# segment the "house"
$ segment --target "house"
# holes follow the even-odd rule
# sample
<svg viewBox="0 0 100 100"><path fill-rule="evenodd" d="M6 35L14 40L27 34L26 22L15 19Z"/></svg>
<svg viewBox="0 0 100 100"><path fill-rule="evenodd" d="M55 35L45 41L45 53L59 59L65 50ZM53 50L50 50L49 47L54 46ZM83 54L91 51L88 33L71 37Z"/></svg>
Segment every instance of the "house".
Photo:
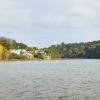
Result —
<svg viewBox="0 0 100 100"><path fill-rule="evenodd" d="M10 49L10 53L13 53L18 55L23 54L27 51L24 49Z"/></svg>
<svg viewBox="0 0 100 100"><path fill-rule="evenodd" d="M50 58L52 57L45 52L43 51L38 51L37 54L39 59L48 60L52 59Z"/></svg>
<svg viewBox="0 0 100 100"><path fill-rule="evenodd" d="M33 54L29 51L28 51L25 49L10 49L10 53L13 53L18 55L22 55L28 57L29 59L33 59L34 58Z"/></svg>
<svg viewBox="0 0 100 100"><path fill-rule="evenodd" d="M33 59L34 58L33 54L29 51L27 51L22 54L26 56L30 59Z"/></svg>

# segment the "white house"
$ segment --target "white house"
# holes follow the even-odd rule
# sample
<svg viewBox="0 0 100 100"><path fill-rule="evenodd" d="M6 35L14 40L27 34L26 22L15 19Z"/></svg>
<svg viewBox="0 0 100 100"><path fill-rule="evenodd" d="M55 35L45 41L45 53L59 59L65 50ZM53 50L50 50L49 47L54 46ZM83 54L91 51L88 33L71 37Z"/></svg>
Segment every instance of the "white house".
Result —
<svg viewBox="0 0 100 100"><path fill-rule="evenodd" d="M22 53L24 54L26 51L25 49L10 49L10 53L13 53L19 55Z"/></svg>
<svg viewBox="0 0 100 100"><path fill-rule="evenodd" d="M13 53L19 55L21 54L28 57L28 58L33 59L34 58L33 54L29 51L28 51L25 49L10 49L10 53Z"/></svg>

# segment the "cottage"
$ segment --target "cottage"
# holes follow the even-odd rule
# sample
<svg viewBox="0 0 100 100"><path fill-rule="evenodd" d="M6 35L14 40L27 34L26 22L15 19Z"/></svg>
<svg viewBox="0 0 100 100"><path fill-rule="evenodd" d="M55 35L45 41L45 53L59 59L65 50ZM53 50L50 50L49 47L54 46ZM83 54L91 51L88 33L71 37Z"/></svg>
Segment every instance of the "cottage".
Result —
<svg viewBox="0 0 100 100"><path fill-rule="evenodd" d="M22 53L23 54L27 51L24 49L10 49L10 53L13 53L19 55Z"/></svg>
<svg viewBox="0 0 100 100"><path fill-rule="evenodd" d="M11 48L10 53L13 53L19 55L23 55L29 58L29 59L33 59L34 58L33 54L29 51L28 51L25 49L12 49Z"/></svg>
<svg viewBox="0 0 100 100"><path fill-rule="evenodd" d="M51 56L47 54L47 53L43 51L39 51L38 53L37 51L37 54L40 59L49 60L51 59Z"/></svg>

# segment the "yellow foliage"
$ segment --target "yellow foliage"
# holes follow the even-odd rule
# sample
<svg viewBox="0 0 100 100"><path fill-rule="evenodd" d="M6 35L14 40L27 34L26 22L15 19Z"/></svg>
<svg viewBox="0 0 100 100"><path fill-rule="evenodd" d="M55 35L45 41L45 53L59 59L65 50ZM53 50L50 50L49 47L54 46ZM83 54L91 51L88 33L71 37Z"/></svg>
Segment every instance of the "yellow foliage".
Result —
<svg viewBox="0 0 100 100"><path fill-rule="evenodd" d="M0 56L3 52L4 50L4 48L0 43Z"/></svg>
<svg viewBox="0 0 100 100"><path fill-rule="evenodd" d="M0 59L6 59L6 57L8 53L7 49L0 44Z"/></svg>
<svg viewBox="0 0 100 100"><path fill-rule="evenodd" d="M0 49L3 49L4 48L0 43Z"/></svg>
<svg viewBox="0 0 100 100"><path fill-rule="evenodd" d="M51 57L47 55L48 56L43 56L43 59L46 60L50 60L51 58Z"/></svg>

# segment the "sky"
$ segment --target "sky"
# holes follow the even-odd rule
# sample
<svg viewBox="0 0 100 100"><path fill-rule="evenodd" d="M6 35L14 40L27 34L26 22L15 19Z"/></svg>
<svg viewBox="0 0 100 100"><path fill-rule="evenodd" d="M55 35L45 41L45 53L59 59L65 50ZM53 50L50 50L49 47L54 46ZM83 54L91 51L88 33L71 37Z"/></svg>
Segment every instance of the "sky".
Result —
<svg viewBox="0 0 100 100"><path fill-rule="evenodd" d="M100 0L0 0L0 36L4 36L12 38L19 42L21 42L25 43L30 46L43 47L47 47L53 44L58 44L62 42L68 43L79 42L85 42L89 41L100 40Z"/></svg>

